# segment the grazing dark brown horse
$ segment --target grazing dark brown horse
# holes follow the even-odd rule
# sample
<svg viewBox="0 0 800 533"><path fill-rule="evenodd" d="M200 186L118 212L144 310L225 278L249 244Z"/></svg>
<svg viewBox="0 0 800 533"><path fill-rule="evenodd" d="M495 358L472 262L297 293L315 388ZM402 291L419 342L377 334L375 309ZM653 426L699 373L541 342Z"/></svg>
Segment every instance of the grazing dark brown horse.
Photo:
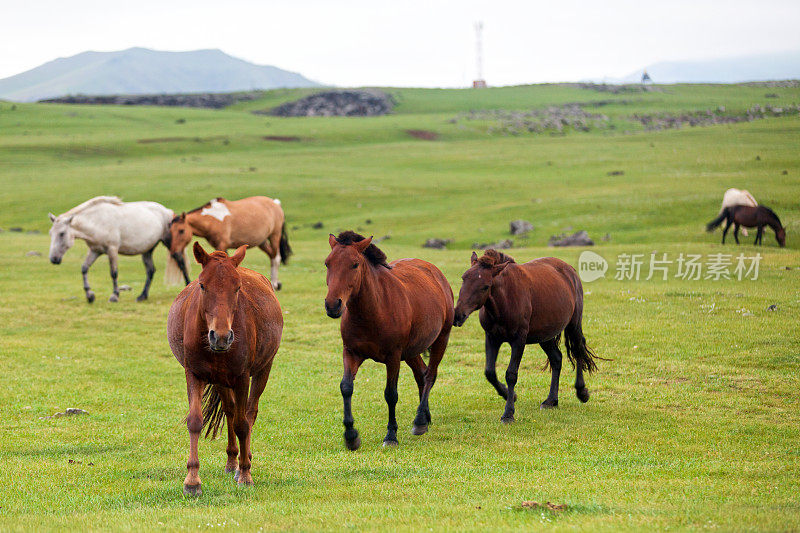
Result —
<svg viewBox="0 0 800 533"><path fill-rule="evenodd" d="M184 494L193 496L202 494L199 475L198 442L202 428L207 427L206 436L213 431L213 439L223 422L223 414L227 420L228 434L226 473L235 472L235 480L241 485L252 485L250 444L253 425L257 417L259 399L266 385L275 355L279 347L283 326L282 311L269 281L261 274L239 266L245 256L246 246L242 246L229 258L226 252L218 251L208 255L196 241L193 254L203 268L198 280L191 282L176 298L170 309L168 320L168 338L172 352L185 369L189 406L187 425L190 435L190 453L184 485Z"/></svg>
<svg viewBox="0 0 800 533"><path fill-rule="evenodd" d="M279 263L285 264L292 252L286 232L284 214L279 201L263 196L255 196L235 201L229 201L223 198L217 198L202 206L173 218L170 227L170 253L179 265L184 264L184 251L194 235L204 238L217 250L224 251L244 245L251 247L258 247L269 256L271 264L270 280L274 289L279 291L282 286L278 278ZM190 279L184 267L183 274L188 285Z"/></svg>
<svg viewBox="0 0 800 533"><path fill-rule="evenodd" d="M473 251L470 268L462 276L463 281L455 311L455 326L461 326L473 311L480 309L479 318L485 333L486 367L484 375L506 401L505 409L501 418L503 422L514 422L516 394L514 390L525 345L538 343L546 353L552 373L550 390L547 398L541 405L542 409L558 406L558 390L562 359L562 354L558 347L561 333L564 332L567 355L577 372L575 384L578 399L582 402L588 401L589 393L584 381L583 371L591 373L596 367L594 354L588 349L582 331L583 295L582 284L575 270L568 264L556 258L542 258L518 265L511 256L489 249L480 259ZM505 375L507 387L497 380L496 362L500 346L506 342L511 345L511 358Z"/></svg>
<svg viewBox="0 0 800 533"><path fill-rule="evenodd" d="M384 396L388 407L389 419L384 446L398 445L395 407L398 399L397 384L401 362L405 362L411 369L418 386L420 401L413 424L412 433L420 436L427 431L431 418L428 402L430 392L437 377L438 367L446 348L454 317L452 290L443 274L432 264L419 259L403 259L387 264L385 254L372 243L372 239L349 231L328 237L331 251L326 259L328 292L325 301L326 313L332 318L341 318L341 335L343 342L344 375L340 387L344 405L345 444L348 449L357 450L361 443L351 411L354 378L361 364L368 358L387 365L387 380ZM426 367L421 354L430 351L429 363Z"/></svg>
<svg viewBox="0 0 800 533"><path fill-rule="evenodd" d="M724 221L728 222L723 230L722 243L724 245L727 232L732 224L734 227L734 236L736 244L739 244L738 233L741 226L750 228L757 227L757 233L754 244L762 244L764 227L769 226L775 231L776 239L780 247L785 247L786 232L778 217L772 209L762 205L754 207L738 205L724 208L717 218L709 222L706 229L711 232Z"/></svg>

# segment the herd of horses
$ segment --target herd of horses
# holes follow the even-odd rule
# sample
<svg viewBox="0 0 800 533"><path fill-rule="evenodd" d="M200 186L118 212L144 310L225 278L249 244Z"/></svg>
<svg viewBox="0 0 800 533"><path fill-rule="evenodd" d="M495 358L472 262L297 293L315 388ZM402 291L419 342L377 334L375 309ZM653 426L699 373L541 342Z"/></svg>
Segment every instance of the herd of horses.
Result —
<svg viewBox="0 0 800 533"><path fill-rule="evenodd" d="M281 288L277 267L291 255L281 202L263 196L234 201L217 198L181 216L154 202L122 202L119 198L102 196L90 200L52 219L50 261L57 265L76 238L85 240L90 250L82 268L87 301L95 301L85 274L100 254L108 254L113 284L112 301L118 301L117 256L141 254L148 274L140 300L145 300L155 271L151 254L160 241L169 249L167 276L187 283L172 304L167 321L167 336L172 352L185 371L189 410L186 420L191 442L183 493L192 497L202 494L199 472L198 442L203 429L213 438L227 422L226 470L241 485L251 485L251 433L283 331L283 313L275 292ZM520 264L507 254L489 248L480 258L473 251L456 303L449 281L435 265L420 259L391 260L370 239L351 231L329 236L330 252L325 260L328 291L323 304L328 317L340 320L344 367L341 385L345 447L355 451L362 444L352 416L351 401L356 373L367 358L386 365L387 374L384 396L389 411L384 446L397 446L397 383L402 362L411 369L419 390L419 403L411 430L414 435L426 434L432 419L428 401L454 325L459 328L477 310L485 339L485 377L505 401L501 422L514 422L518 372L525 346L538 343L546 355L551 372L551 386L541 408L556 408L563 355L559 347L562 334L568 359L576 370L575 391L580 402L587 402L590 395L583 376L596 370L598 357L588 348L582 329L584 289L574 268L552 256ZM771 210L761 207L724 205L716 224L727 218L730 225L756 227L759 243L766 224L774 228ZM249 247L259 247L271 258L271 278L240 266ZM192 255L203 270L192 281L186 249L193 236L203 237L217 250L208 254L196 240ZM497 353L504 342L512 348L503 384L496 374ZM776 234L782 247L786 234L778 220ZM226 251L237 247L232 257ZM429 353L427 365L422 354Z"/></svg>

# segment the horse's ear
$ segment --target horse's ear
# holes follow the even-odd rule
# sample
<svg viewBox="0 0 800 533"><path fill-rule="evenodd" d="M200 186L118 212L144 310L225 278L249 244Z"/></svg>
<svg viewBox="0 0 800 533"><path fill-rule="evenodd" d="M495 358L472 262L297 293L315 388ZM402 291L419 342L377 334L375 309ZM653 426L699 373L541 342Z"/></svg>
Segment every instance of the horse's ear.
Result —
<svg viewBox="0 0 800 533"><path fill-rule="evenodd" d="M241 262L244 260L247 248L247 245L241 245L236 251L232 257L231 255L231 260L236 268L241 264Z"/></svg>
<svg viewBox="0 0 800 533"><path fill-rule="evenodd" d="M478 261L478 257L475 251L473 251L471 257L470 262L471 260L471 265L475 265Z"/></svg>
<svg viewBox="0 0 800 533"><path fill-rule="evenodd" d="M510 262L511 261L507 261L502 263L497 264L492 267L492 277L496 276L506 268Z"/></svg>
<svg viewBox="0 0 800 533"><path fill-rule="evenodd" d="M206 252L197 240L194 243L193 250L194 256L197 262L203 266L208 262L210 256Z"/></svg>
<svg viewBox="0 0 800 533"><path fill-rule="evenodd" d="M183 222L185 221L186 217L186 213L184 210L180 216L180 221Z"/></svg>
<svg viewBox="0 0 800 533"><path fill-rule="evenodd" d="M48 213L49 218L51 222L55 222L55 221L57 217L52 213Z"/></svg>
<svg viewBox="0 0 800 533"><path fill-rule="evenodd" d="M363 253L372 242L373 236L370 236L370 237L354 243L353 245L359 253Z"/></svg>
<svg viewBox="0 0 800 533"><path fill-rule="evenodd" d="M336 237L333 234L329 234L329 244L332 250L334 248L337 243Z"/></svg>

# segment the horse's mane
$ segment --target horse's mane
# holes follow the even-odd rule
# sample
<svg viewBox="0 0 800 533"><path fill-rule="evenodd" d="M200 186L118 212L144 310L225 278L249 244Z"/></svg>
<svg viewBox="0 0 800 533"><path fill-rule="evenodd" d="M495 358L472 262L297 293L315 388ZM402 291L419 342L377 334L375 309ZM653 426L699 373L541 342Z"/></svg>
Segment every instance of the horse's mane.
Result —
<svg viewBox="0 0 800 533"><path fill-rule="evenodd" d="M512 257L494 249L489 249L484 252L484 255L479 258L478 261L483 267L490 268L498 264L506 262L516 263Z"/></svg>
<svg viewBox="0 0 800 533"><path fill-rule="evenodd" d="M383 266L387 268L391 268L387 263L387 258L384 252L377 247L376 245L371 243L365 250L364 254L370 262L376 265ZM343 231L336 238L337 242L342 245L349 245L364 240L364 236L352 231Z"/></svg>
<svg viewBox="0 0 800 533"><path fill-rule="evenodd" d="M123 203L119 197L113 196L97 196L78 205L63 214L63 215L72 216L80 213L93 206L103 203L109 203L115 205L122 205Z"/></svg>
<svg viewBox="0 0 800 533"><path fill-rule="evenodd" d="M758 207L760 207L766 211L772 216L776 219L777 223L782 227L783 226L778 216L771 208L762 205Z"/></svg>

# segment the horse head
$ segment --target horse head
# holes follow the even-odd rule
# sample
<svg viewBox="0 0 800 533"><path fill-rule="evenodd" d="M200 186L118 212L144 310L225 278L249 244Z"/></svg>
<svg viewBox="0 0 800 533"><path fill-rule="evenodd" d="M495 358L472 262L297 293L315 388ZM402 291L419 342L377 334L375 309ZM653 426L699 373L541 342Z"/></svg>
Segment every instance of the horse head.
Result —
<svg viewBox="0 0 800 533"><path fill-rule="evenodd" d="M366 238L352 232L343 232L338 239L331 233L329 239L331 251L325 261L327 272L326 282L328 287L328 292L324 302L326 312L330 318L339 318L342 314L344 306L351 294L360 287L364 269L368 260L364 253L372 243L372 237Z"/></svg>
<svg viewBox="0 0 800 533"><path fill-rule="evenodd" d="M60 264L64 255L74 244L74 233L70 225L74 216L57 216L49 212L49 217L52 223L51 229L49 231L51 240L49 257L52 264Z"/></svg>
<svg viewBox="0 0 800 533"><path fill-rule="evenodd" d="M241 285L241 278L236 269L245 257L247 246L240 246L230 258L225 251L216 251L211 254L206 253L199 243L195 242L193 250L195 258L202 268L198 281L200 289L200 311L208 327L208 337L209 347L212 351L221 352L229 350L234 341L233 323L234 315L238 307L238 298Z"/></svg>
<svg viewBox="0 0 800 533"><path fill-rule="evenodd" d="M780 227L780 229L776 231L776 239L779 244L780 247L785 247L786 235L786 228L784 227Z"/></svg>
<svg viewBox="0 0 800 533"><path fill-rule="evenodd" d="M186 214L184 211L181 215L173 218L170 224L169 230L170 234L169 241L169 249L170 253L177 261L180 256L182 259L182 253L193 237L193 232L186 220Z"/></svg>
<svg viewBox="0 0 800 533"><path fill-rule="evenodd" d="M454 326L458 327L462 326L470 314L484 305L491 293L494 278L501 273L512 260L506 256L494 250L489 250L479 259L474 251L471 257L471 266L462 276L463 282L459 294L458 301L455 307Z"/></svg>

